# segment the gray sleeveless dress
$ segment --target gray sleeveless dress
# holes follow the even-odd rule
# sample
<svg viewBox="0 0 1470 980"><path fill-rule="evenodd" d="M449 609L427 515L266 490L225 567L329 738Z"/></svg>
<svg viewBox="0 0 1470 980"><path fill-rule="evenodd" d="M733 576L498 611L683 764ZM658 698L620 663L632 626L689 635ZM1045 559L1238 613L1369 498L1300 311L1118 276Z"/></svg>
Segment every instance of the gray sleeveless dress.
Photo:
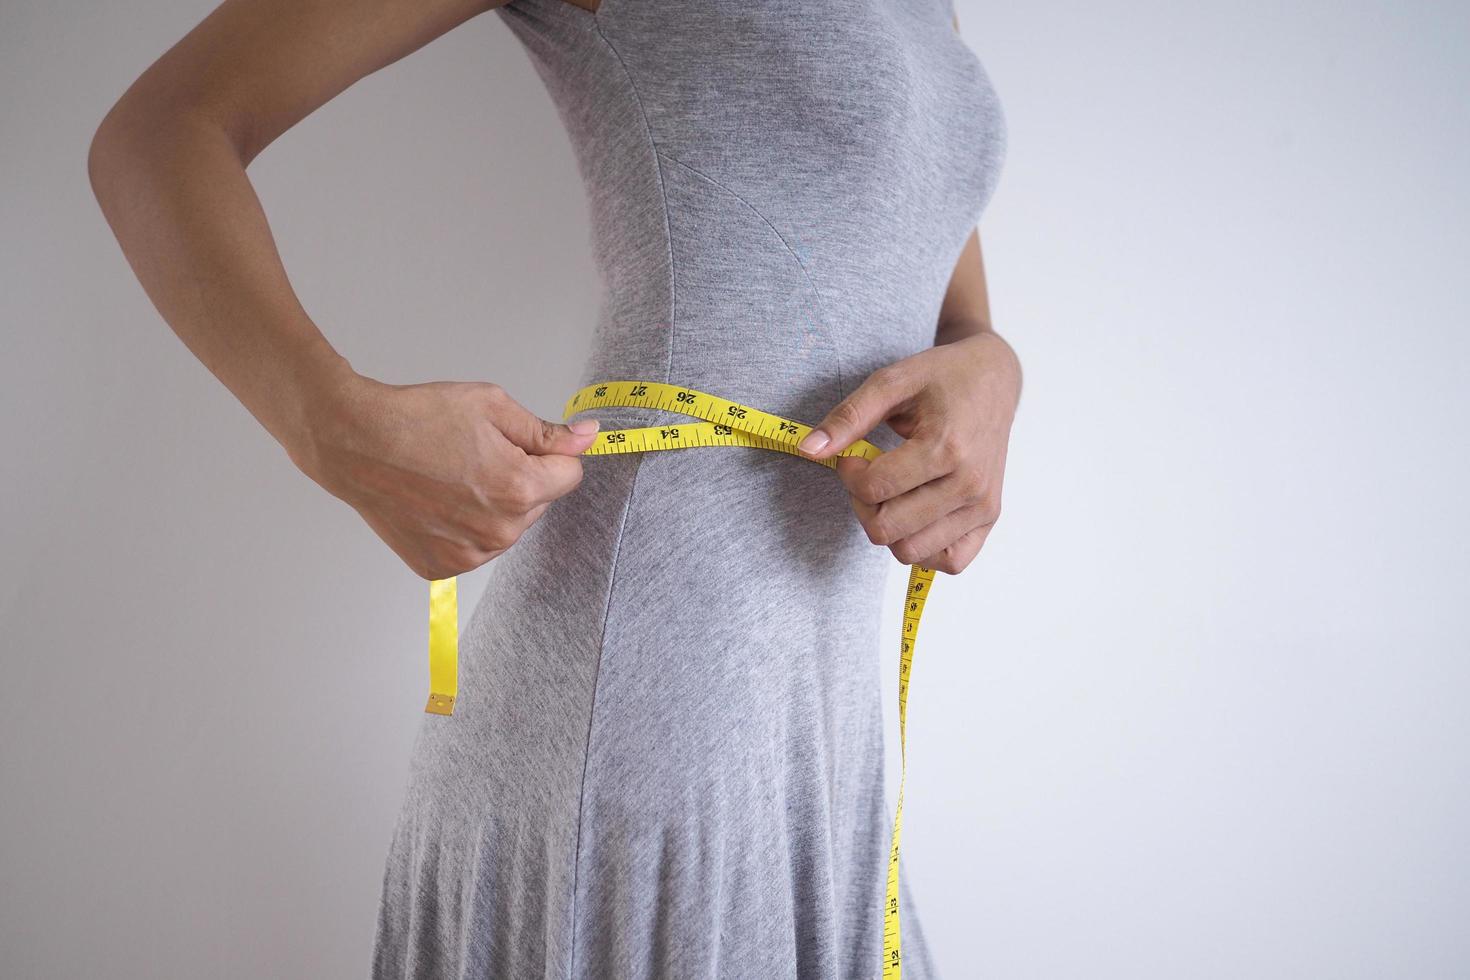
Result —
<svg viewBox="0 0 1470 980"><path fill-rule="evenodd" d="M490 566L487 588L461 633L459 697L453 716L422 715L400 819L388 850L372 966L372 977L592 980L793 977L808 980L881 977L882 911L892 814L885 800L882 671L897 670L897 636L880 635L885 578L900 563L866 538L837 475L811 461L751 447L711 448L584 459L584 478ZM604 0L595 15L562 0L515 0L495 10L526 48L567 126L587 192L604 297L581 380L648 379L689 386L812 423L876 369L933 345L938 310L959 253L994 188L1004 148L1003 117L980 63L954 29L948 0ZM905 980L939 977L901 864L901 923ZM692 420L664 410L605 408L587 411L607 428ZM885 424L867 437L886 451L901 441Z"/></svg>

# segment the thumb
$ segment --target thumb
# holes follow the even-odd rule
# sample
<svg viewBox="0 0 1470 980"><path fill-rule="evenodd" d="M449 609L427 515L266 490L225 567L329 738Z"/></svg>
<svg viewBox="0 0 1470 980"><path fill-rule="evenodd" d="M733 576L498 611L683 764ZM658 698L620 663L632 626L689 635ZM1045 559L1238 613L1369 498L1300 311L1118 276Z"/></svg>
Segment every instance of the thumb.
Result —
<svg viewBox="0 0 1470 980"><path fill-rule="evenodd" d="M597 419L585 419L566 425L543 419L517 404L509 404L501 407L494 420L501 433L512 443L531 455L567 454L576 456L592 444L599 426Z"/></svg>
<svg viewBox="0 0 1470 980"><path fill-rule="evenodd" d="M874 372L856 389L834 407L798 445L798 449L815 458L825 458L844 449L870 432L915 392L909 373L887 367Z"/></svg>

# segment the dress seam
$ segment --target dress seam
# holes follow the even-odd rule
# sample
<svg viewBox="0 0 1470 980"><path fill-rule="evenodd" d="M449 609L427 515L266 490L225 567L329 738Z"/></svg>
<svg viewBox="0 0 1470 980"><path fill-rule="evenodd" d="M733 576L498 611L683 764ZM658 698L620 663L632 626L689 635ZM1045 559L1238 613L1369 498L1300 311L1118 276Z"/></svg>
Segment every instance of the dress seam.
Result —
<svg viewBox="0 0 1470 980"><path fill-rule="evenodd" d="M665 226L669 275L669 340L666 360L665 383L671 383L674 376L672 369L677 317L676 267L667 189L662 161L664 156L654 137L652 127L632 73L621 55L603 30L601 21L594 19L593 25L598 35L617 60L626 78L642 120L649 147L653 151Z"/></svg>
<svg viewBox="0 0 1470 980"><path fill-rule="evenodd" d="M578 800L576 841L574 849L572 892L570 904L571 924L567 980L575 980L578 887L580 880L581 848L587 774L597 701L597 691L601 670L621 548L638 478L645 456L639 454L621 519L613 555L601 637L599 641L597 664L594 675L582 777ZM603 30L601 21L593 18L593 29L617 61L626 79L643 123L649 147L653 154L658 181L666 235L669 283L669 339L666 357L665 382L673 378L672 363L677 319L674 252L667 192L661 158L644 105L631 72L622 57Z"/></svg>
<svg viewBox="0 0 1470 980"><path fill-rule="evenodd" d="M597 700L597 694L605 648L620 553L633 500L636 493L636 484L645 456L638 454L613 549L608 587L588 714L587 736L584 748L584 762L579 791L570 906L571 920L571 940L568 958L568 980L573 980L575 973L577 906L585 794Z"/></svg>
<svg viewBox="0 0 1470 980"><path fill-rule="evenodd" d="M804 262L782 233L766 215L728 185L655 146L655 152L659 157L687 170L698 177L719 188L742 204L763 223L778 239L796 263L816 300L822 328L832 346L837 371L839 388L844 398L847 393L843 377L841 351L832 332L829 314L821 294Z"/></svg>

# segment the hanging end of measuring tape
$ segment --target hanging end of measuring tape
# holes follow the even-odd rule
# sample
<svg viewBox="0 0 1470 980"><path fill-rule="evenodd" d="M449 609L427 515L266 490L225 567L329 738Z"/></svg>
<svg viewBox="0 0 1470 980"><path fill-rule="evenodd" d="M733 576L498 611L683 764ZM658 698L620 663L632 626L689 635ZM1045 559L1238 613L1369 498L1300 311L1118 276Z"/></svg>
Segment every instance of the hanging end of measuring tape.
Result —
<svg viewBox="0 0 1470 980"><path fill-rule="evenodd" d="M442 715L452 715L457 692L458 633L457 577L430 581L429 665L430 671L430 693L425 712Z"/></svg>

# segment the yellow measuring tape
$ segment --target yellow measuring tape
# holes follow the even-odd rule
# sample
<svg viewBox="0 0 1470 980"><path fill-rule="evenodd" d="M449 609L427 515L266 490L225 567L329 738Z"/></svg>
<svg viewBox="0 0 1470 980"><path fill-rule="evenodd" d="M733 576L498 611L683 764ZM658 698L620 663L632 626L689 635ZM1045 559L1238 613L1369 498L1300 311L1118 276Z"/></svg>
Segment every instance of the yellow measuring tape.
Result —
<svg viewBox="0 0 1470 980"><path fill-rule="evenodd" d="M589 385L576 392L566 403L563 418L596 407L638 407L678 412L704 421L599 431L593 443L581 454L594 456L710 446L751 446L789 453L835 469L837 456L859 456L873 460L883 451L861 438L832 457L816 461L802 455L796 446L813 427L697 390L654 381L610 381ZM884 913L883 980L900 980L900 945L898 873L904 778L906 774L906 704L909 674L922 612L935 576L935 570L914 564L909 574L902 620L898 695L902 768L889 859ZM426 712L451 716L457 690L458 621L456 577L430 582L430 692Z"/></svg>

